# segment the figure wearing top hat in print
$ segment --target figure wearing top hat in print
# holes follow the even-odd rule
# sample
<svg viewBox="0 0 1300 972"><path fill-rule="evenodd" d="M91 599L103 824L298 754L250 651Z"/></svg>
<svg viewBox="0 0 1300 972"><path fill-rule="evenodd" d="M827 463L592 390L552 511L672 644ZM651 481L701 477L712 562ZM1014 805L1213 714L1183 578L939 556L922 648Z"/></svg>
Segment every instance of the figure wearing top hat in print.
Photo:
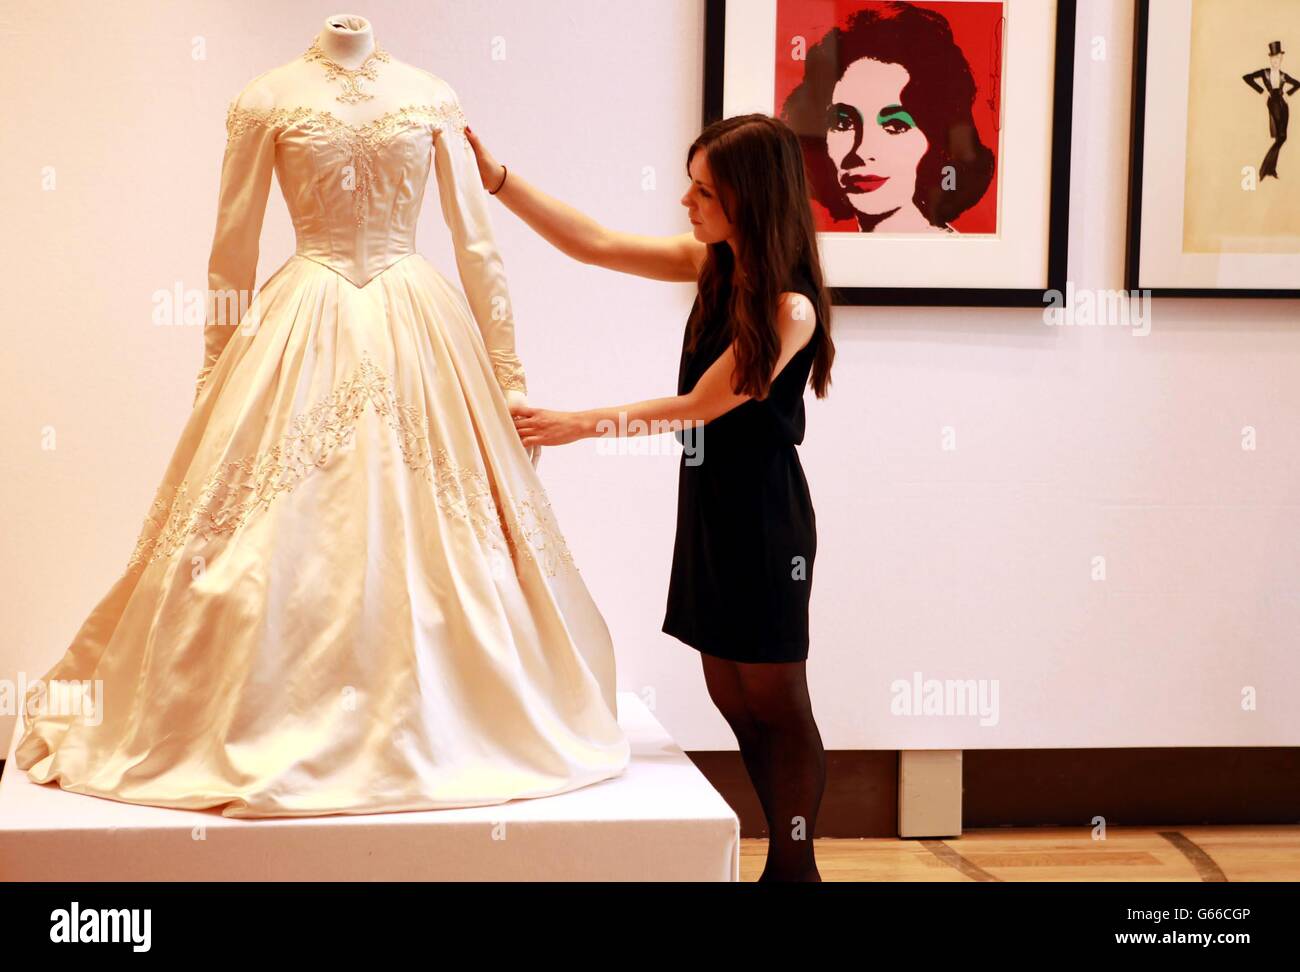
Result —
<svg viewBox="0 0 1300 972"><path fill-rule="evenodd" d="M1289 107L1285 99L1300 89L1300 82L1283 71L1281 65L1284 52L1279 40L1269 42L1268 58L1271 66L1244 75L1243 80L1258 92L1266 94L1269 119L1269 132L1273 142L1266 154L1259 170L1260 180L1270 175L1278 179L1277 162L1282 145L1286 142L1289 116Z"/></svg>

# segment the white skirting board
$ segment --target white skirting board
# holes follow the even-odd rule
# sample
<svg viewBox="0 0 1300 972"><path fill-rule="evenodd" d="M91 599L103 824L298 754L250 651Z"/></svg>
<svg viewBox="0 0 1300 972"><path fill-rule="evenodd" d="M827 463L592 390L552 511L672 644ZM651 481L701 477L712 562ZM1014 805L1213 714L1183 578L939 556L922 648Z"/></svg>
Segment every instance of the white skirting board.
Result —
<svg viewBox="0 0 1300 972"><path fill-rule="evenodd" d="M632 759L624 775L563 794L484 807L322 817L241 819L223 817L218 810L190 811L136 805L64 791L55 784L35 785L12 760L21 723L17 722L0 785L0 881L19 881L737 881L739 877L739 819L633 692L618 694L619 721L631 741Z"/></svg>

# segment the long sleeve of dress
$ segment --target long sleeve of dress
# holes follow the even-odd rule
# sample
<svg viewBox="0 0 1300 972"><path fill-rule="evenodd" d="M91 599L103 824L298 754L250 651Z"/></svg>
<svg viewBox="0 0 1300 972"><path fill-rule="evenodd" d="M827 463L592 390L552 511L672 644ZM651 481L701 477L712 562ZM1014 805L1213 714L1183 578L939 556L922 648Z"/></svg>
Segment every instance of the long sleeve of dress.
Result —
<svg viewBox="0 0 1300 972"><path fill-rule="evenodd" d="M455 122L445 126L434 139L435 169L442 212L452 237L459 276L470 307L484 341L498 383L509 401L526 401L525 372L515 350L515 329L504 264L496 245L488 214L487 193L482 184L474 152L463 132L464 121L456 94L448 85L445 90Z"/></svg>
<svg viewBox="0 0 1300 972"><path fill-rule="evenodd" d="M226 120L227 140L222 165L215 232L207 270L207 308L204 330L204 360L195 382L195 401L253 298L261 232L274 164L275 132L269 121L269 106L260 105L248 87L230 106Z"/></svg>

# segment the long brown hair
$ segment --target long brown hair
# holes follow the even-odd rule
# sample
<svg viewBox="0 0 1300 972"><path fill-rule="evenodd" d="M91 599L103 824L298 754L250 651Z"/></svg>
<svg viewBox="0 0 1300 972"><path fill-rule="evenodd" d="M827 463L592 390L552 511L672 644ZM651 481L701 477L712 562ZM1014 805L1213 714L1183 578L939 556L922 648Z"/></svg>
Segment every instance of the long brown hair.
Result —
<svg viewBox="0 0 1300 972"><path fill-rule="evenodd" d="M698 308L688 321L687 346L694 349L709 316L728 320L736 363L732 381L733 392L761 399L767 396L781 347L775 324L779 293L790 289L801 267L813 284L816 317L815 352L809 382L817 398L826 397L835 350L830 333L830 301L823 283L801 146L793 130L782 121L763 114L746 114L716 121L704 129L687 151L687 168L697 151L704 150L720 203L737 232L737 255L726 241L710 244L698 281L700 297ZM731 281L729 304L721 308L728 277Z"/></svg>

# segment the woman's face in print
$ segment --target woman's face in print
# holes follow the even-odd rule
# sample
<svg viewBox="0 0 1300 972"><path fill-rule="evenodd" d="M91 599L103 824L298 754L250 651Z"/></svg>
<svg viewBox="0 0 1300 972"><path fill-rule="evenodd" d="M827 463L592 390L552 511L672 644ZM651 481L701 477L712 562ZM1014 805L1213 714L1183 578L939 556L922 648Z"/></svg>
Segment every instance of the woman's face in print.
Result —
<svg viewBox="0 0 1300 972"><path fill-rule="evenodd" d="M1274 54L1269 57L1270 65L1275 68L1280 68L1282 60L1282 54Z"/></svg>
<svg viewBox="0 0 1300 972"><path fill-rule="evenodd" d="M880 215L913 204L918 164L929 147L928 139L900 103L901 92L911 77L902 65L863 58L851 63L832 91L832 104L828 107L826 143L829 159L835 164L838 182L851 206L865 214Z"/></svg>
<svg viewBox="0 0 1300 972"><path fill-rule="evenodd" d="M719 243L727 239L733 232L732 224L723 209L707 164L707 151L697 150L688 167L691 183L681 202L687 208L695 238L705 244Z"/></svg>

